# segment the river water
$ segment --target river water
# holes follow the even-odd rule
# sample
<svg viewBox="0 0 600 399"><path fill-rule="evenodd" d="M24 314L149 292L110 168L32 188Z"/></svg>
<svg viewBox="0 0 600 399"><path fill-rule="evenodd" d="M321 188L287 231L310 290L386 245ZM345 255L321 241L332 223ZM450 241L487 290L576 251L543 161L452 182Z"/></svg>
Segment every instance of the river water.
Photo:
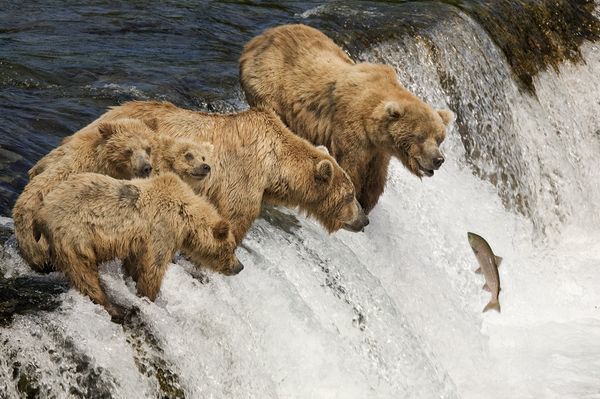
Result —
<svg viewBox="0 0 600 399"><path fill-rule="evenodd" d="M434 178L417 180L394 161L385 193L371 215L371 223L364 233L339 232L329 236L317 224L290 210L280 210L299 219L300 228L287 229L259 218L237 253L247 268L232 278L195 271L182 258L170 267L156 303L137 298L133 282L124 280L117 261L102 265L102 279L115 301L141 309L124 327L111 323L105 311L72 289L59 295L56 309L19 314L0 327L0 398L37 397L340 398L600 398L600 173L597 168L600 146L600 47L593 40L599 12L586 13L585 1L560 1L539 11L519 1L373 2L198 2L175 0L153 5L138 0L115 6L112 2L3 2L0 21L0 210L0 225L10 228L10 207L27 181L26 170L63 138L96 118L107 106L133 99L165 99L184 107L215 111L230 111L247 108L237 80L237 59L245 42L268 26L299 21L322 29L346 48L355 59L393 64L402 83L434 106L451 108L459 115L443 146L448 161ZM502 313L480 313L489 298L465 235L468 230L484 236L504 260L500 269ZM17 254L13 237L0 250L0 272L7 278L34 275ZM41 278L61 285L65 280L56 273ZM540 45L539 37L551 37L549 48Z"/></svg>

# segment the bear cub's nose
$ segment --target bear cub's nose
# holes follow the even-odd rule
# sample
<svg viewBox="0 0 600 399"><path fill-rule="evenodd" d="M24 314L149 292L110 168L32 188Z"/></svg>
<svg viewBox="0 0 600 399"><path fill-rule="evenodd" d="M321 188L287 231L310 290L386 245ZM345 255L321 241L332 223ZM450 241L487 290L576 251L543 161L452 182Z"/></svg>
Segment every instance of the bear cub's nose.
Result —
<svg viewBox="0 0 600 399"><path fill-rule="evenodd" d="M436 157L438 158L434 158L433 163L433 167L434 165L435 169L439 169L443 163L444 163L445 159L444 157Z"/></svg>
<svg viewBox="0 0 600 399"><path fill-rule="evenodd" d="M207 164L202 164L201 168L202 172L206 174L210 173L211 169L209 165Z"/></svg>
<svg viewBox="0 0 600 399"><path fill-rule="evenodd" d="M146 164L142 169L142 173L144 177L145 177L149 176L152 171L152 166L150 164Z"/></svg>

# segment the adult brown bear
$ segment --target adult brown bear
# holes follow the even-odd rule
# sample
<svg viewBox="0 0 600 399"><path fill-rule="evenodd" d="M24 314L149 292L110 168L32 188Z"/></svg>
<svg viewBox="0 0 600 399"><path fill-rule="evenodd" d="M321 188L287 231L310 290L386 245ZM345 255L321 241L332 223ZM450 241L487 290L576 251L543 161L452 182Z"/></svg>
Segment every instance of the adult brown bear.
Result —
<svg viewBox="0 0 600 399"><path fill-rule="evenodd" d="M293 131L317 145L325 145L341 166L350 176L356 189L357 197L365 212L369 212L376 204L385 187L390 156L396 156L416 177L430 176L445 162L439 146L445 138L445 130L454 117L450 110L435 110L405 89L398 81L394 70L390 66L365 63L356 63L330 39L318 30L304 25L284 25L266 31L248 42L240 59L240 80L249 105L274 110Z"/></svg>
<svg viewBox="0 0 600 399"><path fill-rule="evenodd" d="M325 148L320 149L292 133L273 112L255 109L233 114L215 114L191 111L177 107L173 104L149 101L133 101L114 107L83 129L68 138L66 145L76 148L96 126L126 118L153 119L160 134L180 139L185 138L201 143L210 142L213 146L211 175L198 184L192 185L197 194L206 195L229 222L237 243L241 242L252 223L259 215L263 201L270 204L297 207L319 221L330 233L343 228L352 231L361 231L369 223L355 196L354 188L349 176L327 152ZM61 162L57 154L50 163Z"/></svg>

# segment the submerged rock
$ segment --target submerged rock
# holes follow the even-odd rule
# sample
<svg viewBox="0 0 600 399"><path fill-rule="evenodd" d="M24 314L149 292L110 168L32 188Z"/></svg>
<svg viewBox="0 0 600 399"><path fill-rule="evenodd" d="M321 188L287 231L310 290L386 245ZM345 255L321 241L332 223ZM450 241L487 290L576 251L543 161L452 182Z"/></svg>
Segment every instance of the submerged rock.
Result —
<svg viewBox="0 0 600 399"><path fill-rule="evenodd" d="M68 290L69 286L66 281L50 277L26 276L6 279L0 276L0 325L8 324L11 321L14 314L21 314L39 311L51 311L57 308L61 303L60 295Z"/></svg>

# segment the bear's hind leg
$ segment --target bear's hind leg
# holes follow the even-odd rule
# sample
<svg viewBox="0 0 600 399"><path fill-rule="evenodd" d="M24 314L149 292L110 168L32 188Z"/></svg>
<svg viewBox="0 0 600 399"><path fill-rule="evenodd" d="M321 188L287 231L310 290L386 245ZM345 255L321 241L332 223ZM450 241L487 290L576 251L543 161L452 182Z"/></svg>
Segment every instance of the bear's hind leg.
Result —
<svg viewBox="0 0 600 399"><path fill-rule="evenodd" d="M110 315L112 320L117 322L123 320L125 313L124 309L111 303L102 287L99 276L97 265L94 258L78 255L74 253L69 253L64 255L65 263L61 262L61 269L77 290L91 298L93 302L103 306Z"/></svg>

